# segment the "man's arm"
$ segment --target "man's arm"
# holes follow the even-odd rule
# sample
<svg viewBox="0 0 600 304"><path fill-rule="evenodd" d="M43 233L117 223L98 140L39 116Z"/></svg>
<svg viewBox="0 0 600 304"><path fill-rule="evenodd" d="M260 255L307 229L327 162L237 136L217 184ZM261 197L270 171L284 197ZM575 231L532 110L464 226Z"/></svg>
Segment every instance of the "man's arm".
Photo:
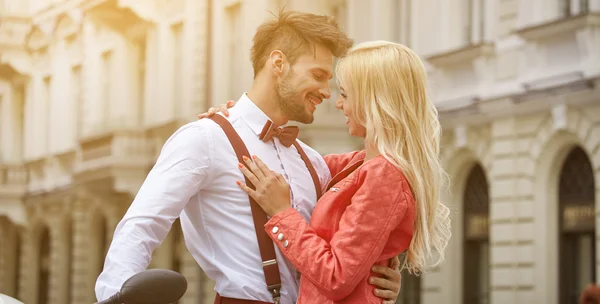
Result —
<svg viewBox="0 0 600 304"><path fill-rule="evenodd" d="M99 301L108 298L120 290L121 285L133 275L146 269L151 259L153 251L161 244L168 233L172 224L178 217L190 198L196 194L206 183L209 177L210 157L213 144L207 129L202 127L198 121L184 126L174 133L166 142L155 165L147 177L127 212L116 228L113 239L107 254L103 271L98 278L95 288L96 296Z"/></svg>

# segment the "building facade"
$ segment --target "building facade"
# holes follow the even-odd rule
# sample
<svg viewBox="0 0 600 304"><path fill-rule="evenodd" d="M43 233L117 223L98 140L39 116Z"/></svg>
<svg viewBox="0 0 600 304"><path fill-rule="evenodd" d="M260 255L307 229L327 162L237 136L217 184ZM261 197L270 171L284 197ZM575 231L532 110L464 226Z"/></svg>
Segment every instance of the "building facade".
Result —
<svg viewBox="0 0 600 304"><path fill-rule="evenodd" d="M253 82L249 51L255 27L280 8L334 15L355 42L384 39L402 43L417 51L428 67L432 96L437 103L443 127L442 160L452 180L443 197L452 210L453 236L447 250L445 263L420 277L404 276L400 303L575 303L581 288L596 279L600 270L597 230L600 224L596 205L600 197L600 0L209 0L47 0L29 1L0 0L0 291L29 303L94 303L93 287L114 229L134 197L168 135L211 105L238 98ZM188 291L180 303L212 303L213 283L204 275L184 247L178 223L154 255L151 267L172 268L188 277ZM337 96L333 79L331 100L319 106L314 124L301 126L301 138L323 154L359 149L362 142L348 136L343 117L331 103Z"/></svg>

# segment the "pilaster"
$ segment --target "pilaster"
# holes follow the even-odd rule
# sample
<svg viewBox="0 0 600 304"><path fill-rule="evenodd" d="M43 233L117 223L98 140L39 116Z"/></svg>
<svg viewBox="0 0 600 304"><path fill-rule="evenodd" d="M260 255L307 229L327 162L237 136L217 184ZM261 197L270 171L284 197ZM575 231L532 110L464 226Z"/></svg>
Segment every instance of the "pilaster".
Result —
<svg viewBox="0 0 600 304"><path fill-rule="evenodd" d="M39 245L37 232L34 223L30 223L23 235L22 249L22 253L20 257L20 263L21 267L20 272L18 299L24 303L38 303L38 286L39 274L38 270L39 266Z"/></svg>
<svg viewBox="0 0 600 304"><path fill-rule="evenodd" d="M528 288L532 286L530 270L524 271L523 266L531 269L530 265L521 265L518 261L518 252L520 244L526 244L531 241L530 233L523 234L523 224L519 217L519 176L516 169L518 164L517 141L517 119L513 117L495 120L492 124L492 140L494 144L491 151L492 161L489 186L491 210L490 238L491 248L490 257L491 281L491 303L518 303L517 291L523 287Z"/></svg>
<svg viewBox="0 0 600 304"><path fill-rule="evenodd" d="M81 197L75 201L72 212L73 224L73 247L72 251L73 257L71 275L72 279L71 298L73 303L91 303L96 301L94 290L96 271L91 251L93 247L91 241L97 239L92 233L89 209L85 207L89 202L86 198Z"/></svg>
<svg viewBox="0 0 600 304"><path fill-rule="evenodd" d="M70 220L68 216L55 216L49 221L51 257L50 274L50 303L69 303L70 277L70 261L71 237Z"/></svg>
<svg viewBox="0 0 600 304"><path fill-rule="evenodd" d="M183 88L192 88L185 91L190 93L186 99L191 102L183 107L185 112L180 114L184 119L190 115L194 115L209 108L212 103L210 92L211 85L209 71L212 60L211 51L211 45L212 41L211 37L212 23L208 23L212 18L210 2L214 3L214 0L187 0L186 6L188 14L186 20L186 26L185 41L190 47L184 47L187 57L192 64L183 66L187 74L191 77L184 77L184 81L190 79Z"/></svg>

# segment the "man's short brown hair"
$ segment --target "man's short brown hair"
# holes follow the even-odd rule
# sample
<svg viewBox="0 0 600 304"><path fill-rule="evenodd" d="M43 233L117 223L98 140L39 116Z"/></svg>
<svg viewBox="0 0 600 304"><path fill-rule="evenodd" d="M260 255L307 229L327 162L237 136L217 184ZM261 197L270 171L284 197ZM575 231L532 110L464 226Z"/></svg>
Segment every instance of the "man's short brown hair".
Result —
<svg viewBox="0 0 600 304"><path fill-rule="evenodd" d="M254 72L254 78L260 72L270 54L274 50L279 50L285 54L292 65L299 56L314 50L316 44L321 45L330 50L335 57L342 57L353 44L353 40L349 39L345 33L341 30L335 18L331 16L318 15L307 13L291 11L284 12L280 11L279 16L260 25L253 39L253 45L251 49L251 56Z"/></svg>

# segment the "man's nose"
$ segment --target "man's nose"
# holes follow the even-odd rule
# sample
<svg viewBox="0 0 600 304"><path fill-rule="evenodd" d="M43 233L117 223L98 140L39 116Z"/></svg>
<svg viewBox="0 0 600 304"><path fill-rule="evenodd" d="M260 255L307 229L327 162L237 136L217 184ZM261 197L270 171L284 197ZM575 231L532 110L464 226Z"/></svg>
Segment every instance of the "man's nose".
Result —
<svg viewBox="0 0 600 304"><path fill-rule="evenodd" d="M329 99L331 97L330 92L330 88L328 83L320 89L319 92L323 100L324 99Z"/></svg>

